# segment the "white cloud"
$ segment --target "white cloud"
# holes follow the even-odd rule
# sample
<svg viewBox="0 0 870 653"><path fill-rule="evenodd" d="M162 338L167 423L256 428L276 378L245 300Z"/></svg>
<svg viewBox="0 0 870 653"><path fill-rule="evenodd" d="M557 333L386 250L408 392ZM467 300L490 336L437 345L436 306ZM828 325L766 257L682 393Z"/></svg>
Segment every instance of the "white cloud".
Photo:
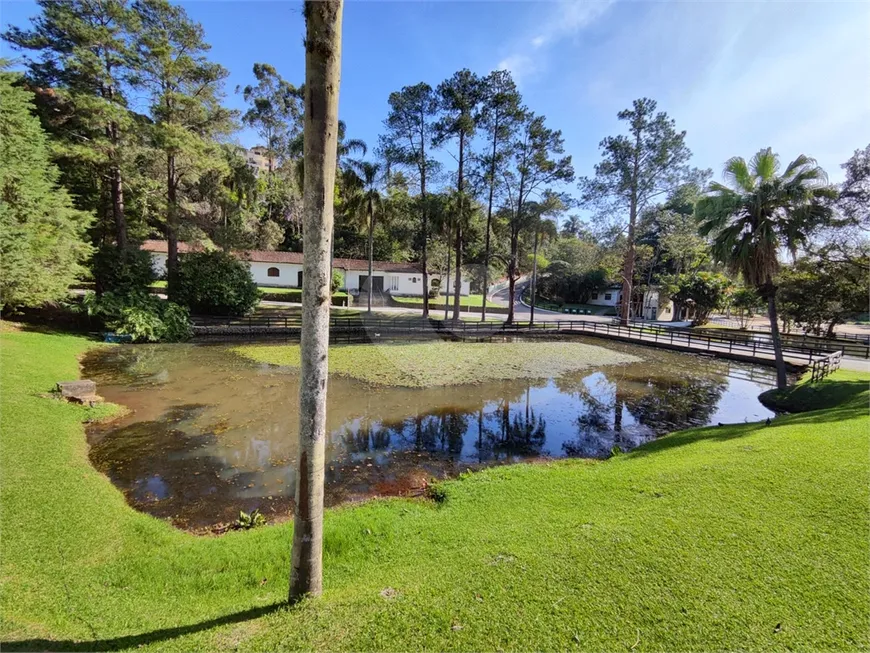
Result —
<svg viewBox="0 0 870 653"><path fill-rule="evenodd" d="M573 36L602 15L615 0L558 0L553 3L543 3L543 7L550 7L540 24L536 25L531 38L527 37L507 49L508 53L499 64L497 68L509 70L518 84L543 71L546 67L546 48L550 48L566 38Z"/></svg>

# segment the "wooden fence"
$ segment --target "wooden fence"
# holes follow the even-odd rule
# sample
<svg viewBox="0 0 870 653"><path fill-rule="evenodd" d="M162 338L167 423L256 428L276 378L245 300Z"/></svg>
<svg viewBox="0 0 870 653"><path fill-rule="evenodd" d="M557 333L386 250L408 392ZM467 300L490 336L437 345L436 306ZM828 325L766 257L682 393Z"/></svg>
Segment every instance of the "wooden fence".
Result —
<svg viewBox="0 0 870 653"><path fill-rule="evenodd" d="M449 321L400 316L390 317L360 315L336 316L330 318L330 331L337 341L347 341L416 338L447 338L457 340L480 341L515 336L540 336L563 334L582 334L692 352L767 361L773 358L773 345L770 338L758 337L740 340L721 333L703 334L692 331L640 325L625 326L606 322L577 320L541 322L533 325L521 323ZM227 317L205 317L195 318L194 332L200 336L241 336L284 335L297 338L301 330L301 318L297 315L271 315L265 314L239 318ZM831 352L811 346L788 346L783 348L783 355L790 363L809 365Z"/></svg>
<svg viewBox="0 0 870 653"><path fill-rule="evenodd" d="M816 382L821 380L835 371L839 369L842 356L842 352L834 352L815 360L811 364L811 382Z"/></svg>

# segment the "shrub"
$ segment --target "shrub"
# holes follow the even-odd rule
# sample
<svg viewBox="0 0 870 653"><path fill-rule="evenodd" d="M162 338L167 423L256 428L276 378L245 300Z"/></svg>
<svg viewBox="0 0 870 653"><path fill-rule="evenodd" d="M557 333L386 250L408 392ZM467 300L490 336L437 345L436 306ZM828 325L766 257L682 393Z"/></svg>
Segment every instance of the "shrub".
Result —
<svg viewBox="0 0 870 653"><path fill-rule="evenodd" d="M177 283L171 299L197 313L220 315L243 315L251 311L259 302L260 296L247 264L228 253L221 251L184 254L179 261Z"/></svg>
<svg viewBox="0 0 870 653"><path fill-rule="evenodd" d="M123 294L106 292L101 295L90 293L85 296L84 303L89 315L100 319L106 328L120 334L130 334L135 342L177 341L184 340L192 336L188 309L145 292L140 291Z"/></svg>
<svg viewBox="0 0 870 653"><path fill-rule="evenodd" d="M150 253L136 248L131 248L120 250L114 246L102 246L93 256L91 262L91 269L95 282L95 289L98 294L109 292L123 295L147 290L150 285L156 280L157 276L153 268Z"/></svg>
<svg viewBox="0 0 870 653"><path fill-rule="evenodd" d="M343 286L344 282L344 275L338 270L333 270L331 284L331 292L334 293L339 290Z"/></svg>

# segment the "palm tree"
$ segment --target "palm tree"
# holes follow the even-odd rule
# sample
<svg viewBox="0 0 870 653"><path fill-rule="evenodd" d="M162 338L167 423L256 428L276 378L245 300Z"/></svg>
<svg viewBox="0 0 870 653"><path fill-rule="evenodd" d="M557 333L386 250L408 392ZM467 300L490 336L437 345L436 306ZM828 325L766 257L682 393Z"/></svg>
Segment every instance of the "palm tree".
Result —
<svg viewBox="0 0 870 653"><path fill-rule="evenodd" d="M373 243L373 237L376 218L381 213L382 199L377 186L380 177L381 165L377 163L364 161L356 163L354 171L344 175L348 186L349 194L347 202L347 209L349 213L365 220L368 236L367 245L368 265L367 294L367 309L370 314L372 310Z"/></svg>
<svg viewBox="0 0 870 653"><path fill-rule="evenodd" d="M733 157L725 164L724 183L711 182L707 195L697 203L696 214L700 221L700 232L702 236L713 235L712 254L719 262L724 263L733 274L741 274L746 285L755 287L768 304L768 312L776 362L778 387L783 388L787 382L777 320L775 277L779 268L779 252L784 246L794 257L799 246L806 243L812 230L828 218L830 211L825 201L836 196L836 191L828 185L826 174L813 159L802 155L789 164L781 176L779 158L769 147L759 151L748 164L742 157Z"/></svg>
<svg viewBox="0 0 870 653"><path fill-rule="evenodd" d="M308 595L319 595L322 591L322 560L327 387L330 304L330 285L329 244L333 220L341 53L342 0L306 0L304 7L306 23L306 77L305 106L315 108L304 115L304 154L307 172L303 186L304 212L303 222L305 247L302 302L303 316L301 338L301 378L299 394L299 459L296 477L294 520L289 599L293 603Z"/></svg>

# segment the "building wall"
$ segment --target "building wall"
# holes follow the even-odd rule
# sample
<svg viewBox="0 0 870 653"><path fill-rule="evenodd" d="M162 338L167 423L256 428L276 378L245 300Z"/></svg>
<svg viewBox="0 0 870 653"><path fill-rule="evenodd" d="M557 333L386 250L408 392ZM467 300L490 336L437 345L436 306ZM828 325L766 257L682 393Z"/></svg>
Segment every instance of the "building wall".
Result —
<svg viewBox="0 0 870 653"><path fill-rule="evenodd" d="M278 263L254 262L249 262L252 276L257 285L267 286L299 288L299 273L303 268L301 264ZM277 268L280 275L276 277L267 275L270 268Z"/></svg>
<svg viewBox="0 0 870 653"><path fill-rule="evenodd" d="M588 303L592 305L609 306L615 306L619 303L619 299L621 295L621 290L608 288L597 291L597 293L593 293ZM605 298L609 295L610 299Z"/></svg>
<svg viewBox="0 0 870 653"><path fill-rule="evenodd" d="M637 316L647 320L660 321L670 321L672 318L673 304L671 300L661 301L662 298L657 290L649 290L644 295L642 311L642 316Z"/></svg>
<svg viewBox="0 0 870 653"><path fill-rule="evenodd" d="M299 288L299 273L304 269L301 264L254 262L248 262L256 285L265 286ZM396 295L422 296L423 292L422 273L392 272L380 272L375 268L373 277L384 277L384 290ZM360 290L360 278L367 276L367 271L360 271L354 270L346 271L336 268L344 277L344 288L348 290ZM165 275L167 255L162 253L152 253L152 264L156 273L161 276ZM470 282L466 280L462 283L461 294L466 296L470 294ZM267 271L271 268L277 268L279 273L277 277L269 276ZM438 278L438 275L430 275L430 288L432 280Z"/></svg>

